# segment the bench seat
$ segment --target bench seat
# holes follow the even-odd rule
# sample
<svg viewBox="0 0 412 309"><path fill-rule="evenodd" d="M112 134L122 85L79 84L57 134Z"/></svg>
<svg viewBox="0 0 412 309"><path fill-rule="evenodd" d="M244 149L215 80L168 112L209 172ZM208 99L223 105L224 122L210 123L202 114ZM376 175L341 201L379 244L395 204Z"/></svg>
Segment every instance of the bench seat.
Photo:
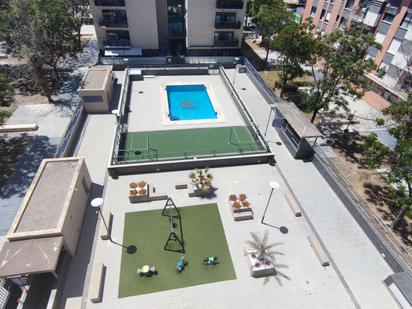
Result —
<svg viewBox="0 0 412 309"><path fill-rule="evenodd" d="M102 263L95 263L93 266L92 274L91 276L89 290L89 297L90 301L94 303L101 302L102 298L106 268L104 264Z"/></svg>
<svg viewBox="0 0 412 309"><path fill-rule="evenodd" d="M318 239L315 235L309 235L308 238L308 240L312 248L320 262L322 266L328 266L330 265L329 260Z"/></svg>
<svg viewBox="0 0 412 309"><path fill-rule="evenodd" d="M295 198L292 194L292 193L288 191L288 192L285 193L285 198L294 215L297 217L301 217L302 215L301 209L299 204Z"/></svg>

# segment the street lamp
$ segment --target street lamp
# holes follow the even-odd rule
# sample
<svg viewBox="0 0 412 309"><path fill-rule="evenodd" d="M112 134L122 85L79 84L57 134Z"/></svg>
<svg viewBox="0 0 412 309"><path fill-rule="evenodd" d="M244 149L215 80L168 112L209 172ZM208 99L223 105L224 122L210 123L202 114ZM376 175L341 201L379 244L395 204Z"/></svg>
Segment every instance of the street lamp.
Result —
<svg viewBox="0 0 412 309"><path fill-rule="evenodd" d="M137 251L137 247L133 245L127 246L124 245L115 241L111 238L111 233L105 220L101 210L101 206L102 206L104 202L103 198L99 197L98 198L94 198L90 203L91 207L96 208L101 217L107 232L110 242L112 242L112 243L120 246L126 249L128 254L132 254L136 252Z"/></svg>
<svg viewBox="0 0 412 309"><path fill-rule="evenodd" d="M263 225L264 221L265 215L268 207L274 190L278 190L280 186L278 182L274 181L271 181L269 184L269 186L271 189L270 195L267 202L264 213L262 217L261 222Z"/></svg>
<svg viewBox="0 0 412 309"><path fill-rule="evenodd" d="M268 129L270 122L271 115L273 110L272 106L270 106L270 110L269 115L265 129L264 136L266 137Z"/></svg>
<svg viewBox="0 0 412 309"><path fill-rule="evenodd" d="M233 63L235 65L235 69L232 83L233 85L235 84L236 72L237 65L240 59L241 58L235 57Z"/></svg>
<svg viewBox="0 0 412 309"><path fill-rule="evenodd" d="M120 114L118 109L115 109L110 112L114 115L115 115L116 119L117 126L118 125L120 124L120 122L119 118Z"/></svg>

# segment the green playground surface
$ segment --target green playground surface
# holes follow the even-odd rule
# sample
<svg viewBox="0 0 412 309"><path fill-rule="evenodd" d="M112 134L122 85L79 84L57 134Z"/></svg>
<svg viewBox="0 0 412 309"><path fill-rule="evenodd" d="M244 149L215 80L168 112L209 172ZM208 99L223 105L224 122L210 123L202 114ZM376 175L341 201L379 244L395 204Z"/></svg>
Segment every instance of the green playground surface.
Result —
<svg viewBox="0 0 412 309"><path fill-rule="evenodd" d="M171 231L168 217L161 215L162 209L129 213L125 213L124 235L123 242L125 246L135 245L137 250L134 254L128 254L126 249L122 250L119 290L119 298L204 284L228 280L235 280L236 276L227 243L217 204L206 204L179 208L181 215L185 253L170 252L163 249ZM141 268L145 265L154 266L158 272L158 276L146 277L140 277L137 273L137 268ZM189 262L184 271L179 274L176 270L177 262L182 255ZM204 265L202 261L205 256L217 256L221 262L217 265ZM180 239L179 227L174 230Z"/></svg>
<svg viewBox="0 0 412 309"><path fill-rule="evenodd" d="M181 158L199 156L215 156L226 154L237 154L262 152L263 148L259 141L255 141L247 127L241 126L231 127L205 128L197 129L169 130L142 132L127 132L124 141L124 145L119 152L119 161L130 161L151 160L173 158Z"/></svg>

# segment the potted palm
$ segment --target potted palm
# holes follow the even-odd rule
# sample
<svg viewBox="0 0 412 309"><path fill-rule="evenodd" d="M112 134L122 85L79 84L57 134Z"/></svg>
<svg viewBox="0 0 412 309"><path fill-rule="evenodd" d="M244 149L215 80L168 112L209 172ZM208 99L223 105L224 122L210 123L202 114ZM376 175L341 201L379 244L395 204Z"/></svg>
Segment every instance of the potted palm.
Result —
<svg viewBox="0 0 412 309"><path fill-rule="evenodd" d="M246 252L250 265L251 277L259 277L275 275L276 271L274 263L277 255L284 255L280 252L273 249L282 243L270 243L268 237L268 231L266 230L262 237L256 233L251 232L251 239L246 241L246 243L249 247Z"/></svg>
<svg viewBox="0 0 412 309"><path fill-rule="evenodd" d="M207 167L203 169L197 169L193 171L189 174L189 178L190 178L193 191L193 193L188 195L194 196L209 195L212 189L212 183L213 177L211 173L209 173L209 169Z"/></svg>

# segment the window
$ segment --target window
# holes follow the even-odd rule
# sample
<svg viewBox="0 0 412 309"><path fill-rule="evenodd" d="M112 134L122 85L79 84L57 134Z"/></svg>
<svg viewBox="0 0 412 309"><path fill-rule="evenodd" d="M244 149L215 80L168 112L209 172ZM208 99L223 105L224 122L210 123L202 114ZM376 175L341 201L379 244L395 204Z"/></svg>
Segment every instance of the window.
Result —
<svg viewBox="0 0 412 309"><path fill-rule="evenodd" d="M353 7L354 3L355 0L348 0L346 3L345 8L348 8L349 9Z"/></svg>
<svg viewBox="0 0 412 309"><path fill-rule="evenodd" d="M385 13L383 17L383 20L389 23L391 23L394 19L395 15L391 13Z"/></svg>
<svg viewBox="0 0 412 309"><path fill-rule="evenodd" d="M316 7L312 7L311 9L310 16L314 17L316 14L317 8Z"/></svg>
<svg viewBox="0 0 412 309"><path fill-rule="evenodd" d="M325 21L329 22L328 21L330 20L331 14L329 11L326 15Z"/></svg>
<svg viewBox="0 0 412 309"><path fill-rule="evenodd" d="M375 36L375 40L377 43L382 44L384 40L386 35L379 32L377 32Z"/></svg>
<svg viewBox="0 0 412 309"><path fill-rule="evenodd" d="M215 32L214 35L215 40L218 41L226 41L234 40L234 32Z"/></svg>
<svg viewBox="0 0 412 309"><path fill-rule="evenodd" d="M82 96L83 102L86 103L98 103L103 102L103 97L101 96Z"/></svg>
<svg viewBox="0 0 412 309"><path fill-rule="evenodd" d="M326 11L323 9L321 13L320 19L322 20L325 15Z"/></svg>
<svg viewBox="0 0 412 309"><path fill-rule="evenodd" d="M412 13L407 13L404 17L400 26L400 27L407 28L411 25L412 25Z"/></svg>
<svg viewBox="0 0 412 309"><path fill-rule="evenodd" d="M216 16L215 21L219 23L235 23L236 21L236 13L216 13Z"/></svg>
<svg viewBox="0 0 412 309"><path fill-rule="evenodd" d="M388 51L389 52L393 54L394 54L398 51L400 47L402 42L396 39L393 39L389 48Z"/></svg>

